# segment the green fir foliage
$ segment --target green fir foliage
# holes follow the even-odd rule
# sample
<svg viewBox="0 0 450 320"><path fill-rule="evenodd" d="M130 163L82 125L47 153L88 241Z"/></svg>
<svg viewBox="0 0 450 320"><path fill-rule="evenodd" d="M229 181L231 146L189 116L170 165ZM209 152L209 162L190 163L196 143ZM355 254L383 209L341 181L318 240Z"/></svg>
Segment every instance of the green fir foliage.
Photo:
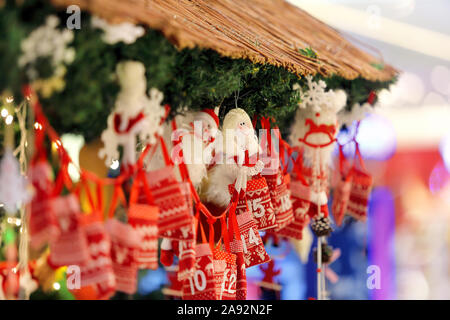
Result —
<svg viewBox="0 0 450 320"><path fill-rule="evenodd" d="M164 93L164 102L170 104L172 116L183 111L185 107L192 110L221 106L220 116L222 120L227 111L237 106L246 110L251 115L274 117L284 134L293 119L299 98L299 93L291 88L297 82L304 86L304 80L282 68L269 65L255 64L248 60L223 57L211 50L189 49L177 50L160 32L148 29L145 35L130 45L119 43L115 45L108 45L101 40L101 30L90 27L90 15L83 13L81 30L74 30L75 39L71 45L76 51L75 61L67 67L65 78L66 88L47 99L41 98L44 109L52 124L59 133L71 132L83 134L87 141L97 138L106 126L106 120L113 107L119 89L115 77L115 69L118 62L126 60L141 61L146 67L148 88L155 87ZM58 12L44 0L25 0L23 5L17 6L14 0L6 0L6 4L0 9L0 67L2 73L0 80L0 92L7 89L19 96L21 86L27 81L22 70L16 64L21 51L20 43L30 32L43 23L47 14L57 14L64 23L68 16L64 11ZM360 78L351 81L335 76L324 79L331 89L343 88L349 96L347 109L356 102L360 103L366 101L370 91L388 87L390 82L372 82ZM51 73L43 62L37 69L41 78L46 78ZM299 50L302 54L315 58L317 54L310 48Z"/></svg>

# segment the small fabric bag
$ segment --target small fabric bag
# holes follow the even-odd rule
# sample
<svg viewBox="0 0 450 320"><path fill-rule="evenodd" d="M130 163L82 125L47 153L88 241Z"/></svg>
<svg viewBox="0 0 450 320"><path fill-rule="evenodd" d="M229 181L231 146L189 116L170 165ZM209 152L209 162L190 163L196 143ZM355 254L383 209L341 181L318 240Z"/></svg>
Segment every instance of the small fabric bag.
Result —
<svg viewBox="0 0 450 320"><path fill-rule="evenodd" d="M113 268L116 280L116 290L130 294L134 294L137 289L137 278L138 266L136 262L136 257L141 239L131 226L120 221L114 218L115 219L109 219L106 223L106 227L111 239L111 256L113 264Z"/></svg>
<svg viewBox="0 0 450 320"><path fill-rule="evenodd" d="M350 173L352 177L352 183L347 210L348 214L355 218L355 219L365 221L368 213L368 209L369 199L373 184L373 179L371 175L366 171L362 157L359 148L358 144L356 142L355 163ZM360 165L361 169L356 167L356 161L358 161Z"/></svg>
<svg viewBox="0 0 450 320"><path fill-rule="evenodd" d="M29 226L30 240L30 245L35 249L40 249L47 243L53 239L56 239L60 234L58 223L52 204L52 191L53 185L50 179L52 172L50 165L45 161L40 161L32 165L29 176L31 177L31 182L35 190L34 196L30 204Z"/></svg>
<svg viewBox="0 0 450 320"><path fill-rule="evenodd" d="M242 240L233 239L230 244L231 252L236 255L236 274L237 278L236 283L236 300L247 300L247 287L246 272L246 268L243 249Z"/></svg>
<svg viewBox="0 0 450 320"><path fill-rule="evenodd" d="M265 250L263 242L260 236L254 220L250 212L247 211L235 216L239 227L243 248L245 264L247 268L264 263L270 261L270 258ZM236 213L231 212L232 215Z"/></svg>
<svg viewBox="0 0 450 320"><path fill-rule="evenodd" d="M345 173L346 169L347 162L344 155L343 150L343 146L339 144L339 169L338 180L333 193L332 212L336 225L341 226L344 217L347 210L352 184L352 175L348 173Z"/></svg>
<svg viewBox="0 0 450 320"><path fill-rule="evenodd" d="M285 177L280 170L276 175L266 176L267 183L269 187L272 202L274 206L277 224L276 231L281 230L291 222L292 222L294 218L293 213L293 208L291 200L291 192L288 188L285 179Z"/></svg>
<svg viewBox="0 0 450 320"><path fill-rule="evenodd" d="M219 291L218 300L236 300L236 284L237 276L236 259L236 255L232 253L216 248L214 255L214 260L225 261L225 268L222 274L222 280L220 283Z"/></svg>
<svg viewBox="0 0 450 320"><path fill-rule="evenodd" d="M158 269L158 219L159 211L158 207L153 205L153 199L148 188L145 175L141 170L136 177L131 191L128 212L128 222L138 235L141 240L138 247L135 259L139 269ZM147 204L137 203L137 194L139 190L143 190L147 200ZM141 189L140 183L144 183Z"/></svg>
<svg viewBox="0 0 450 320"><path fill-rule="evenodd" d="M147 173L147 180L154 200L160 211L158 222L158 226L159 236L179 240L194 240L194 223L191 206L187 201L179 182L176 179L173 170L173 166L169 157L168 152L163 139L161 137L160 142L166 164L164 168L153 171Z"/></svg>
<svg viewBox="0 0 450 320"><path fill-rule="evenodd" d="M215 284L213 255L209 243L205 242L195 246L195 261L196 269L193 275L183 281L183 293L182 300L216 300L217 297Z"/></svg>
<svg viewBox="0 0 450 320"><path fill-rule="evenodd" d="M272 201L266 178L258 174L258 175L252 177L247 183L247 187L245 191L245 199L247 202L248 208L252 213L257 225L258 230L265 230L277 227L276 215L272 203ZM247 210L247 208L243 208L238 202L237 210L239 215L243 210Z"/></svg>
<svg viewBox="0 0 450 320"><path fill-rule="evenodd" d="M247 183L247 190L240 190L239 198L236 207L236 211L238 215L249 210L251 212L259 230L265 230L274 228L277 226L277 222L275 218L275 213L272 206L272 203L266 181L262 176L258 175L257 177L252 177ZM233 197L237 192L233 183L232 185L229 185L229 192Z"/></svg>
<svg viewBox="0 0 450 320"><path fill-rule="evenodd" d="M195 241L175 241L178 246L177 254L179 261L178 280L184 280L190 277L194 274L195 270Z"/></svg>
<svg viewBox="0 0 450 320"><path fill-rule="evenodd" d="M98 299L108 299L114 294L116 287L116 282L111 257L111 242L109 237L100 218L100 212L96 212L87 215L83 215L82 220L83 230L88 244L89 252L89 259L85 264L81 265L81 286L84 287L92 285L96 285L98 292Z"/></svg>
<svg viewBox="0 0 450 320"><path fill-rule="evenodd" d="M57 238L50 240L50 256L49 258L53 266L81 265L89 259L89 253L87 241L81 225L81 221L82 217L78 199L74 193L67 196L62 196L54 198L51 202L52 209L56 214L59 226L60 234Z"/></svg>

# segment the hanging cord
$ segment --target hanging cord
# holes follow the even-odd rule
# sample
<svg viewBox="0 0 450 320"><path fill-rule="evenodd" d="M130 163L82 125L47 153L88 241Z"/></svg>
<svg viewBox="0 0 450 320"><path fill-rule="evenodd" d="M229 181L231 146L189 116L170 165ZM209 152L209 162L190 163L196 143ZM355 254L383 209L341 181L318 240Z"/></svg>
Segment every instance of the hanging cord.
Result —
<svg viewBox="0 0 450 320"><path fill-rule="evenodd" d="M214 216L201 201L199 196L189 176L188 170L183 160L178 165L181 177L183 181L188 183L194 202L196 210L196 217L200 212L206 217L209 228L209 242L211 247L214 248L214 223L220 219L222 224L222 231L226 223L226 214L234 209L237 205L238 197L233 197L229 204L222 214L218 216ZM161 136L160 141L163 152L163 154L167 164L172 164L171 160L170 160L165 142ZM177 125L174 119L172 122L172 129L173 131L177 130ZM175 140L173 143L176 144Z"/></svg>
<svg viewBox="0 0 450 320"><path fill-rule="evenodd" d="M321 246L322 242L322 238L320 235L317 239L317 300L323 300L322 283L322 277L323 271ZM316 177L320 174L320 147L315 148L314 157L314 163L312 175ZM320 193L320 182L318 179L314 179L314 191ZM316 204L317 208L317 217L320 218L320 202Z"/></svg>
<svg viewBox="0 0 450 320"><path fill-rule="evenodd" d="M31 279L30 273L28 265L29 259L29 246L28 220L26 206L22 204L19 211L20 211L21 226L19 230L20 237L19 238L18 263L16 267L19 271L20 277L26 279ZM27 112L27 103L25 99L15 110L19 125L20 135L20 140L19 145L14 152L14 156L18 155L19 159L20 172L22 176L26 176L27 166L27 157L26 153L27 139L27 130L26 126ZM30 291L26 290L22 299L29 300Z"/></svg>
<svg viewBox="0 0 450 320"><path fill-rule="evenodd" d="M111 185L122 184L137 172L143 161L139 161L128 170L122 173L117 178L100 178L94 173L78 167L74 161L71 158L61 143L59 136L54 129L49 123L42 110L42 108L37 98L37 96L29 85L25 85L23 89L24 96L31 102L32 112L33 110L36 115L37 120L49 137L51 141L58 144L58 151L63 161L67 164L73 164L81 176L84 176L88 179L97 184L106 185ZM161 120L160 124L162 124L168 116L171 108L167 105L165 107L165 115ZM147 149L151 149L152 145L147 145L141 155L145 153ZM68 179L64 179L66 183Z"/></svg>

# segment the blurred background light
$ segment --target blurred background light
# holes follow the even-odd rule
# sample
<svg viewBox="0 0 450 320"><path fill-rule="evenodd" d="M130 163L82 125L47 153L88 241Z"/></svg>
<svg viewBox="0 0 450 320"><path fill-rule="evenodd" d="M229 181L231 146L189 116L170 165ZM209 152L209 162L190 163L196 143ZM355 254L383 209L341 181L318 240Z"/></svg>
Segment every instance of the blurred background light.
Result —
<svg viewBox="0 0 450 320"><path fill-rule="evenodd" d="M436 165L431 172L429 179L429 188L430 190L433 194L441 190L446 184L449 178L449 174L446 169L443 163L439 161Z"/></svg>
<svg viewBox="0 0 450 320"><path fill-rule="evenodd" d="M444 162L444 164L448 172L450 172L450 133L443 137L443 138L440 144L439 148L441 156Z"/></svg>

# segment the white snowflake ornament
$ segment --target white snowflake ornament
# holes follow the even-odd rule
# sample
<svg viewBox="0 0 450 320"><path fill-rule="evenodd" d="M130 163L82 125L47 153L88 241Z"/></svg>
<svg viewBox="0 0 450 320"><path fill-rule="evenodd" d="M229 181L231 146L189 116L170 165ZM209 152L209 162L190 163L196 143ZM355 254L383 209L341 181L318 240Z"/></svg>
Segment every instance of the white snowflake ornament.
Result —
<svg viewBox="0 0 450 320"><path fill-rule="evenodd" d="M22 53L18 60L19 67L26 67L27 76L32 80L36 80L38 76L38 72L33 64L36 63L39 58L50 58L54 70L65 64L71 64L75 58L75 49L68 46L74 40L74 34L72 30L64 29L61 30L57 28L60 22L57 16L51 15L47 17L45 24L32 31L28 37L22 41L21 45Z"/></svg>
<svg viewBox="0 0 450 320"><path fill-rule="evenodd" d="M0 164L0 203L3 203L6 212L10 214L14 214L20 205L28 202L31 198L31 193L25 178L20 173L19 164L17 160L13 155L11 150L7 149Z"/></svg>
<svg viewBox="0 0 450 320"><path fill-rule="evenodd" d="M123 42L126 44L130 44L134 43L137 39L141 37L145 34L145 30L143 27L134 25L134 24L126 22L118 24L110 24L105 20L95 16L92 16L91 23L94 28L98 28L103 30L102 40L108 44L115 44L119 42Z"/></svg>

